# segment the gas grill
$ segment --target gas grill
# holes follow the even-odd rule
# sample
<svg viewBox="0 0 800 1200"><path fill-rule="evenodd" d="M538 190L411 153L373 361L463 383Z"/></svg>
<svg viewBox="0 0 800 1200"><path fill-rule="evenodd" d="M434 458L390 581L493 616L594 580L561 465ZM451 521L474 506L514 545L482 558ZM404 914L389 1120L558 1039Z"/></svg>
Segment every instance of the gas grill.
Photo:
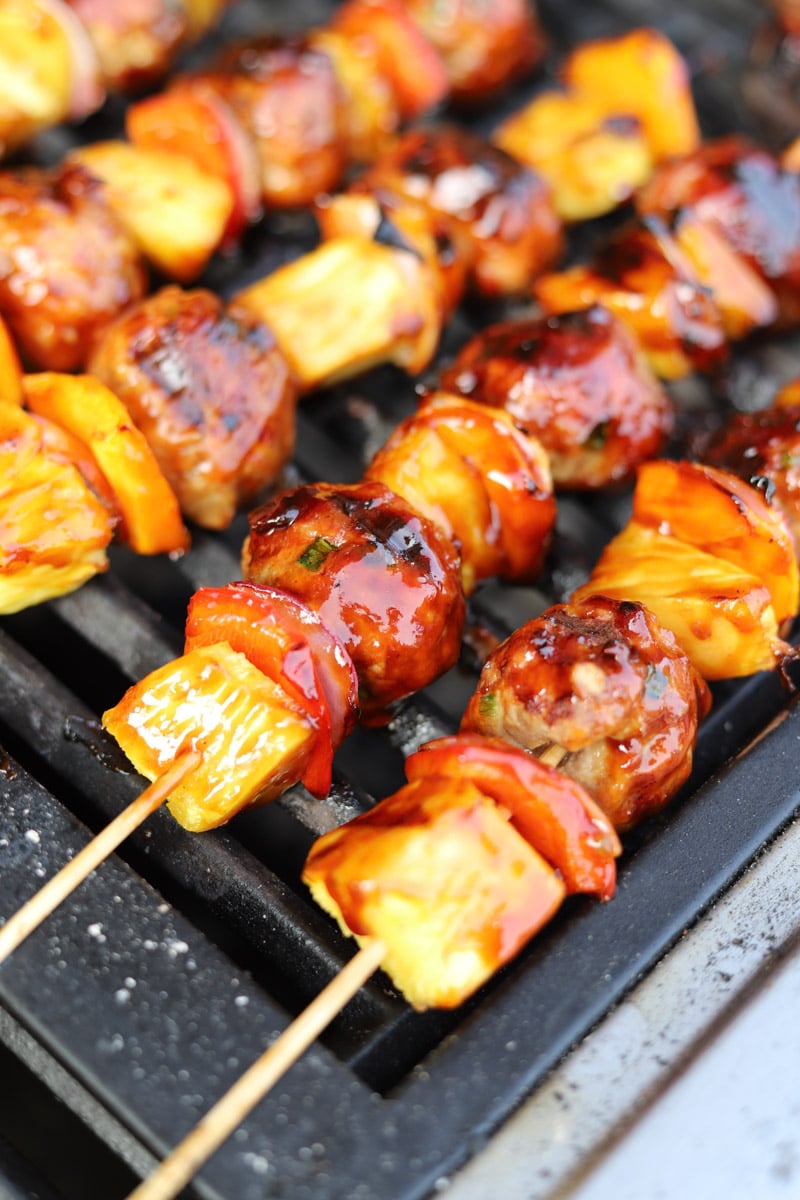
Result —
<svg viewBox="0 0 800 1200"><path fill-rule="evenodd" d="M607 907L575 896L515 961L456 1013L414 1013L379 973L197 1176L190 1193L207 1200L416 1200L444 1191L460 1166L473 1160L452 1196L551 1196L580 1174L599 1148L682 1061L689 1049L798 930L800 907L786 891L788 852L797 842L799 715L780 679L767 675L716 686L714 708L701 729L693 778L667 811L626 838L617 896ZM212 834L189 835L162 811L151 818L0 968L0 1196L46 1200L123 1197L186 1132L347 960L353 948L308 898L298 875L312 840L402 784L404 756L424 741L456 728L479 667L469 645L509 631L582 583L603 544L625 524L628 496L560 500L556 548L536 588L485 587L472 601L471 629L460 668L400 708L387 730L357 731L338 753L336 785L327 801L313 801L300 789ZM186 604L195 587L237 579L246 519L241 516L225 534L194 533L192 550L180 561L146 561L115 547L110 572L67 597L0 621L0 917L8 916L144 787L98 722L131 682L180 652ZM553 2L541 9L554 46L549 62L574 41L649 22L665 30L690 59L705 136L738 129L764 136L763 116L746 107L739 89L750 43L765 14L752 0L658 5L621 0ZM389 368L304 401L294 462L286 478L354 480L393 426L415 406L414 384ZM800 369L800 345L788 337L764 339L737 352L723 378L674 388L685 425L712 420L722 390L741 406L757 404ZM205 281L227 294L313 244L312 222L302 214L265 221L238 256L215 264ZM332 5L242 3L231 8L222 35L320 22ZM72 137L90 140L119 128L121 113L114 104L78 132L44 136L34 154L42 159L62 153ZM446 332L442 359L485 321L488 313L467 308ZM656 1052L632 1035L624 1015L651 996L646 1033L665 1039ZM536 1152L524 1190L513 1191L500 1173L517 1153L525 1163ZM652 996L663 986L676 1011L661 1023ZM583 1086L599 1059L613 1088ZM608 227L577 232L576 254ZM505 102L511 111L528 93L521 90ZM473 122L487 129L498 110Z"/></svg>

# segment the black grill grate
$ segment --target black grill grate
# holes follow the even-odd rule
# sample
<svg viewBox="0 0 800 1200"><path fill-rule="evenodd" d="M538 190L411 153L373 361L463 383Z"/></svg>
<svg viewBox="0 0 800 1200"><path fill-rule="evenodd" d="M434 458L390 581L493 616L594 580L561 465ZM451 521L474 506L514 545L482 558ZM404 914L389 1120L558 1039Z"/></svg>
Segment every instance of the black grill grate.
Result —
<svg viewBox="0 0 800 1200"><path fill-rule="evenodd" d="M308 899L298 878L311 839L401 783L403 755L423 740L454 727L477 676L466 652L463 666L403 709L386 732L358 732L338 755L338 782L328 802L311 802L300 790L218 832L193 837L160 812L19 950L0 971L0 1074L14 1083L0 1099L0 1187L15 1196L122 1197L155 1155L165 1153L345 961L351 949ZM668 812L628 839L617 898L606 908L576 898L519 959L458 1014L413 1014L379 975L197 1177L195 1193L211 1199L411 1200L423 1196L482 1143L528 1091L664 951L796 811L796 721L778 679L760 677L716 689L716 705L702 732L692 784ZM179 650L186 600L197 585L237 579L244 518L223 536L200 534L181 563L146 563L120 550L111 572L71 596L0 622L0 915L9 915L84 842L84 825L97 830L141 789L98 724L98 716L128 684ZM556 46L651 19L673 37L692 60L705 134L755 126L734 91L748 42L763 14L748 0L677 4L658 15L645 4L579 1L544 12ZM291 477L352 479L414 400L413 384L389 369L306 402ZM514 591L488 586L473 603L473 621L502 633L582 582L601 545L625 521L627 498L560 502L557 549L538 588ZM210 282L228 292L311 242L309 222L285 217L256 232L240 258L216 266ZM729 368L726 383L744 398L756 364L760 388L800 370L794 338L748 348ZM244 4L232 9L228 33L287 19L321 20L332 6ZM693 382L678 398L686 413L705 420L720 385ZM447 333L443 358L487 316L467 311ZM789 718L731 767L719 770L775 717ZM106 135L114 112L89 123L82 136ZM53 1153L41 1154L43 1121Z"/></svg>

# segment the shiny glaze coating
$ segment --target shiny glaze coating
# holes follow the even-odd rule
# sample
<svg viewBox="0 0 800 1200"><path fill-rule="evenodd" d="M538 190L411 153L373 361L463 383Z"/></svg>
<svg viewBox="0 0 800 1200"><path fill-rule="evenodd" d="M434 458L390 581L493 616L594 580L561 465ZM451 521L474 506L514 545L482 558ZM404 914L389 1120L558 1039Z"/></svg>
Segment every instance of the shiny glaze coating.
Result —
<svg viewBox="0 0 800 1200"><path fill-rule="evenodd" d="M352 485L314 484L283 491L250 514L250 533L243 550L244 576L258 583L273 584L299 596L314 610L351 656L358 675L363 717L374 724L388 719L385 706L422 688L457 662L464 616L458 554L435 525L380 483L366 482Z"/></svg>
<svg viewBox="0 0 800 1200"><path fill-rule="evenodd" d="M730 472L768 492L773 504L779 507L792 530L796 554L800 554L800 403L800 395L792 406L777 405L751 413L736 413L702 450L702 456L707 463Z"/></svg>
<svg viewBox="0 0 800 1200"><path fill-rule="evenodd" d="M707 712L708 690L673 637L642 604L597 596L553 607L517 630L488 657L461 728L504 738L524 748L540 752L555 744L567 752L558 769L582 784L619 830L625 830L663 807L690 773L698 720Z"/></svg>
<svg viewBox="0 0 800 1200"><path fill-rule="evenodd" d="M0 613L10 613L72 591L108 566L106 551L120 517L92 462L87 448L46 420L35 417L11 402L0 400Z"/></svg>
<svg viewBox="0 0 800 1200"><path fill-rule="evenodd" d="M432 1006L455 1007L487 980L557 911L565 892L563 883L509 822L508 815L472 783L449 775L431 775L409 784L355 820L322 836L312 848L302 874L316 901L339 922L344 932L361 940L380 939L386 950L382 965L409 1002L420 1009Z"/></svg>
<svg viewBox="0 0 800 1200"><path fill-rule="evenodd" d="M628 480L638 463L659 453L672 426L672 407L625 324L604 308L597 307L542 319L524 318L492 325L467 343L441 377L442 386L507 412L521 429L540 439L548 454L555 484L567 488L596 488Z"/></svg>
<svg viewBox="0 0 800 1200"><path fill-rule="evenodd" d="M463 732L426 743L405 761L406 775L410 781L432 774L468 779L509 812L512 825L561 875L568 892L590 892L605 900L612 899L616 883L616 858L621 852L621 844L610 821L581 785L567 775L539 761L537 757L501 739Z"/></svg>
<svg viewBox="0 0 800 1200"><path fill-rule="evenodd" d="M727 349L723 317L716 303L697 279L696 271L663 225L655 223L651 226L629 225L604 246L590 264L543 276L534 283L534 295L548 314L562 313L600 303L630 325L656 374L664 378L679 378L696 369L711 370L724 359Z"/></svg>
<svg viewBox="0 0 800 1200"><path fill-rule="evenodd" d="M543 57L546 47L545 38L531 0L495 0L488 5L478 0L449 0L444 4L439 0L405 0L406 9L444 60L450 84L450 99L461 106L480 105L491 99L501 90L530 73Z"/></svg>
<svg viewBox="0 0 800 1200"><path fill-rule="evenodd" d="M636 199L641 213L669 217L679 210L687 208L719 229L732 246L772 287L778 298L783 324L794 324L800 316L800 175L784 170L770 154L737 135L705 143L691 155L662 165Z"/></svg>
<svg viewBox="0 0 800 1200"><path fill-rule="evenodd" d="M428 396L416 413L401 423L367 468L365 478L381 481L439 526L445 535L460 546L463 590L468 594L481 579L496 576L516 582L530 582L539 575L557 516L547 456L539 441L516 428L511 418L441 391Z"/></svg>
<svg viewBox="0 0 800 1200"><path fill-rule="evenodd" d="M588 582L573 593L574 601L599 593L613 598L636 600L647 606L672 633L704 679L722 679L774 668L792 653L780 637L784 624L798 612L798 570L790 531L780 511L770 506L760 491L730 473L698 463L661 460L640 466L633 502L632 520L604 548Z"/></svg>
<svg viewBox="0 0 800 1200"><path fill-rule="evenodd" d="M433 209L426 203L382 185L368 186L363 180L356 180L352 185L332 196L320 197L314 210L322 237L327 240L355 235L409 248L418 254L430 268L437 285L442 316L446 320L463 298L474 255L472 242L461 222L445 213Z"/></svg>
<svg viewBox="0 0 800 1200"><path fill-rule="evenodd" d="M142 297L148 278L140 254L103 199L103 187L79 166L69 166L49 171L32 168L0 173L0 313L7 323L24 358L34 367L66 372L83 366L100 330L126 306Z"/></svg>
<svg viewBox="0 0 800 1200"><path fill-rule="evenodd" d="M728 472L705 464L685 461L658 460L644 465L640 469L633 500L633 520L738 566L760 579L770 592L779 624L794 618L798 610L800 584L791 535L782 513L769 503L763 492Z"/></svg>
<svg viewBox="0 0 800 1200"><path fill-rule="evenodd" d="M273 481L293 451L296 394L287 365L267 327L204 289L185 291L169 285L124 314L104 334L90 360L90 370L122 400L150 444L187 517L208 528L225 528L239 505L253 501L261 489Z"/></svg>
<svg viewBox="0 0 800 1200"><path fill-rule="evenodd" d="M294 207L311 203L317 195L338 185L346 161L346 123L343 94L337 82L332 60L305 39L266 35L227 49L212 70L199 76L208 87L228 103L253 140L260 162L263 201L272 208Z"/></svg>
<svg viewBox="0 0 800 1200"><path fill-rule="evenodd" d="M536 275L554 263L562 249L562 224L553 209L546 184L533 172L484 139L456 126L438 126L408 131L361 178L360 185L369 188L384 186L411 196L461 221L473 245L472 285L483 295L490 296L522 294Z"/></svg>

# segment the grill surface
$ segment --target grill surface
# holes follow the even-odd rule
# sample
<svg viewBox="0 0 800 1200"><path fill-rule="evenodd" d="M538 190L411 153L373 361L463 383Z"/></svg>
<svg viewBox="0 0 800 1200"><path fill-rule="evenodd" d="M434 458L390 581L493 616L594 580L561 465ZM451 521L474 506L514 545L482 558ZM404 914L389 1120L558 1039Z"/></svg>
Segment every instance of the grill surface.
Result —
<svg viewBox="0 0 800 1200"><path fill-rule="evenodd" d="M187 835L164 813L157 814L0 969L0 1077L11 1082L0 1094L0 1185L13 1197L118 1197L180 1138L350 955L351 949L305 895L298 873L313 838L401 784L403 755L427 738L454 729L477 676L467 650L460 669L402 708L387 731L356 733L339 753L337 785L327 802L313 802L300 790L207 836ZM789 821L799 802L794 766L798 721L777 678L759 677L715 689L715 708L701 731L694 776L671 809L627 839L618 895L609 907L573 898L547 930L475 999L456 1014L413 1014L381 975L374 979L200 1174L193 1188L202 1198L408 1200L428 1194L446 1174L476 1150L571 1047L590 1029ZM118 549L110 573L68 598L0 621L0 916L8 916L52 874L142 787L99 726L98 717L130 683L180 650L185 604L196 586L235 579L246 521L241 517L226 535L196 534L191 552L178 563L144 562ZM568 11L554 2L543 13L556 52L577 40L649 21L662 27L689 56L705 135L738 129L764 133L738 96L747 46L764 15L750 0L673 4L668 13L623 0L571 0ZM413 384L389 369L307 401L301 415L296 456L287 478L357 479L367 458L414 403ZM472 604L474 624L502 635L582 582L602 545L625 522L628 500L622 497L560 502L557 546L537 589L485 588ZM754 406L800 368L794 338L747 346L718 380L675 389L685 427L712 419L724 390L741 406ZM300 215L266 223L237 258L215 265L207 282L228 292L310 245L314 233ZM325 20L331 4L234 5L224 34ZM447 331L443 359L488 317L470 310ZM112 108L80 131L86 140L107 135L122 115ZM42 138L38 158L62 153L68 134ZM776 717L786 716L766 738L726 767ZM576 236L576 253L605 227Z"/></svg>

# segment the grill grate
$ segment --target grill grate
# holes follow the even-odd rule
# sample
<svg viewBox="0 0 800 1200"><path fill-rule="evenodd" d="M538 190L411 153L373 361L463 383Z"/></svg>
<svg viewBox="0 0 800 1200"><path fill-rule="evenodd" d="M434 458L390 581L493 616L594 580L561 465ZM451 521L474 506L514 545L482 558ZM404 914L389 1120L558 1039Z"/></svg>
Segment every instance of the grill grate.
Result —
<svg viewBox="0 0 800 1200"><path fill-rule="evenodd" d="M242 817L231 828L196 837L158 812L0 970L0 1072L19 1083L0 1098L0 1187L13 1196L123 1196L156 1155L166 1152L346 960L351 948L305 895L298 875L312 837L358 812L402 781L402 757L423 740L454 728L477 676L467 653L462 667L404 706L387 731L357 732L339 753L335 791L321 804L295 789L277 804ZM378 975L197 1178L197 1196L236 1199L414 1200L476 1150L522 1099L790 819L799 802L793 765L798 723L777 678L761 677L715 689L715 708L702 729L693 780L671 809L626 840L618 897L607 907L573 897L549 929L465 1008L454 1014L414 1014ZM142 561L119 549L110 573L71 596L0 622L0 912L8 916L101 826L142 789L97 721L126 685L178 651L186 602L196 586L236 579L245 520L223 535L196 534L192 551L178 563ZM652 19L690 55L706 135L754 125L734 90L747 45L762 15L750 0L716 0L710 7L681 3L658 15L643 4L573 0L568 15L554 2L544 14L556 46ZM414 406L413 386L388 368L309 400L301 415L296 460L287 477L353 479L396 421ZM539 586L515 591L489 586L473 602L472 620L500 634L571 591L627 515L627 497L560 501L556 550ZM256 231L241 257L215 266L209 282L228 292L311 243L307 220L283 217ZM749 348L732 363L724 383L743 396L755 370L780 381L800 368L793 338ZM258 5L234 5L226 32L325 17L331 5ZM715 387L695 381L677 399L702 420L713 408ZM443 358L485 319L486 313L466 312L447 333ZM722 768L770 722L787 713L788 719L732 766ZM42 1165L37 1131L43 1119L58 1153ZM82 137L107 135L114 112L88 122ZM64 149L43 139L42 155Z"/></svg>

